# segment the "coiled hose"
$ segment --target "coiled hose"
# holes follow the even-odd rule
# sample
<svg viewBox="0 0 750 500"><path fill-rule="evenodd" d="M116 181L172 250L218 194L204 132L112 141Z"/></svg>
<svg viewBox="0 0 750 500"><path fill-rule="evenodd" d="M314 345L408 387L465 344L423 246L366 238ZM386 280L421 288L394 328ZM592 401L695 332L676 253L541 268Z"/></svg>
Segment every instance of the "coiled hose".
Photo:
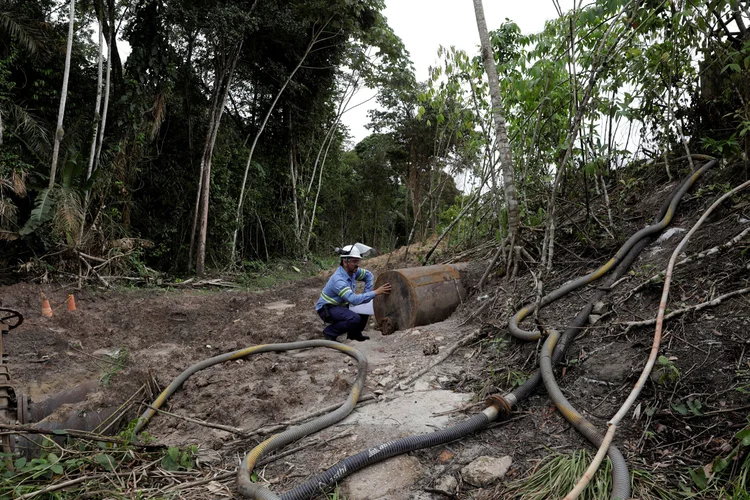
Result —
<svg viewBox="0 0 750 500"><path fill-rule="evenodd" d="M562 415L583 435L593 444L599 447L604 437L588 420L575 410L559 389L554 377L553 367L562 357L569 343L573 341L587 321L594 304L600 300L616 280L625 273L639 253L653 238L664 227L672 220L675 209L681 198L702 173L716 165L716 160L711 160L695 171L676 188L657 216L658 222L638 232L625 243L621 249L629 247L614 271L603 287L596 292L590 301L576 317L571 327L567 329L560 342L558 332L551 331L543 346L540 358L540 367L529 380L506 398L513 405L516 398L521 399L532 392L542 378L549 395ZM622 499L630 497L630 481L627 463L619 450L613 444L607 451L612 464L613 491L611 495L611 499ZM547 303L557 299L560 295L555 297ZM597 271L588 275L594 275Z"/></svg>
<svg viewBox="0 0 750 500"><path fill-rule="evenodd" d="M626 241L609 261L594 271L586 275L565 284L542 298L539 304L528 305L519 310L509 321L509 330L511 335L522 340L538 340L542 333L535 331L524 331L518 325L522 320L537 309L546 306L573 291L602 277L623 259L636 243L645 237L662 231L672 220L676 209L682 197L701 175L716 164L716 159L708 162L693 172L674 194L664 216L657 222L638 231Z"/></svg>

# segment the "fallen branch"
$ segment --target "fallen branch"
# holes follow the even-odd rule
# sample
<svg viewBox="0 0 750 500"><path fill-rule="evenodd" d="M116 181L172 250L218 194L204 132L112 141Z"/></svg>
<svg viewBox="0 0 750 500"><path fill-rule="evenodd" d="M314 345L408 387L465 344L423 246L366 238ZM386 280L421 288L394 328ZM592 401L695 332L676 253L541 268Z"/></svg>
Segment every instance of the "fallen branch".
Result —
<svg viewBox="0 0 750 500"><path fill-rule="evenodd" d="M19 500L32 498L42 494L51 492L66 488L88 480L101 478L105 475L91 475L89 476L81 476L77 478L59 483L53 484L42 489L15 497Z"/></svg>
<svg viewBox="0 0 750 500"><path fill-rule="evenodd" d="M18 425L0 424L0 430L4 430L8 432L0 432L0 435L23 434L40 434L74 438L92 440L129 446L146 449L162 449L166 446L158 444L149 444L124 440L83 431L70 429L64 430L49 430L39 429L24 425Z"/></svg>
<svg viewBox="0 0 750 500"><path fill-rule="evenodd" d="M105 287L109 289L113 287L101 276L98 273L89 263L79 252L79 260L87 266L87 272L85 278L88 278L88 274L89 272L93 273L96 277L98 279L103 283Z"/></svg>
<svg viewBox="0 0 750 500"><path fill-rule="evenodd" d="M391 389L404 385L409 386L423 375L431 370L436 366L452 355L455 351L469 343L480 338L483 334L480 328L472 333L455 343L447 349L430 364L420 369L415 373L404 380L396 383L388 389Z"/></svg>
<svg viewBox="0 0 750 500"><path fill-rule="evenodd" d="M209 422L177 414L157 408L151 405L146 405L151 409L163 414L189 422L205 427L213 428L242 436L243 437L248 437L249 435L248 431L238 428Z"/></svg>
<svg viewBox="0 0 750 500"><path fill-rule="evenodd" d="M114 260L130 255L134 252L132 249L131 251L123 254L119 254L102 261L99 265L94 266L94 269L97 270L105 266Z"/></svg>
<svg viewBox="0 0 750 500"><path fill-rule="evenodd" d="M675 265L675 267L681 266L694 261L702 259L708 256L713 255L730 248L734 246L741 241L744 237L750 233L750 227L748 227L730 240L721 245L716 246L702 252L690 256L682 260ZM657 274L652 276L648 279L633 289L629 294L627 298L640 291L649 285L663 278L666 271L662 271Z"/></svg>
<svg viewBox="0 0 750 500"><path fill-rule="evenodd" d="M675 310L664 316L664 321L687 312L696 311L709 307L717 306L725 300L735 296L744 294L750 292L750 287L733 291L715 298L709 301ZM613 323L617 325L628 325L624 333L628 332L635 327L655 325L656 323L656 318L647 320Z"/></svg>

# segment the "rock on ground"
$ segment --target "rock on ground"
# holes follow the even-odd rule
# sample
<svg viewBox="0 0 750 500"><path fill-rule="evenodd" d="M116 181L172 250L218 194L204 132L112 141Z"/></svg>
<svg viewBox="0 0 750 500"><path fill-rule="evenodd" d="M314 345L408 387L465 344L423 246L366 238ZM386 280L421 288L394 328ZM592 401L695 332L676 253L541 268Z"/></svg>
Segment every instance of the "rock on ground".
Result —
<svg viewBox="0 0 750 500"><path fill-rule="evenodd" d="M512 464L512 460L510 456L505 456L501 458L486 456L482 456L470 463L462 469L461 473L465 482L477 487L482 487L490 485L504 478L505 475Z"/></svg>

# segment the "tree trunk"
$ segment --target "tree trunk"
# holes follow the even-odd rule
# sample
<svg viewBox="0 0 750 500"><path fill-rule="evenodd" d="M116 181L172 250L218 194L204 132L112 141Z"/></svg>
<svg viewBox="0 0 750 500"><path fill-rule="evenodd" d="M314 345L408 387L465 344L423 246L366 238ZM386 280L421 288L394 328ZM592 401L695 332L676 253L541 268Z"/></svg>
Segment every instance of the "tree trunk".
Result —
<svg viewBox="0 0 750 500"><path fill-rule="evenodd" d="M96 154L99 123L101 119L100 111L102 98L103 74L103 51L104 39L102 27L100 22L99 29L98 51L97 92L95 103L94 120L90 151L86 176L86 180L90 179ZM80 247L83 240L87 208L90 195L90 190L86 190L84 198L81 222L77 245ZM79 283L81 283L81 278L79 274Z"/></svg>
<svg viewBox="0 0 750 500"><path fill-rule="evenodd" d="M63 128L63 124L66 102L72 51L72 44L74 33L75 11L75 0L70 1L69 25L66 55L61 96L54 142L51 166L49 188L50 189L54 188L57 166L60 144L64 134Z"/></svg>
<svg viewBox="0 0 750 500"><path fill-rule="evenodd" d="M95 9L100 22L101 28L104 32L105 39L112 41L116 41L116 32L114 16L116 9L115 0L107 0L107 9L105 13L103 0L97 0L98 8ZM116 44L110 48L108 57L113 61L112 67L114 70L114 78L116 83L115 88L121 88L123 83L122 62Z"/></svg>
<svg viewBox="0 0 750 500"><path fill-rule="evenodd" d="M92 139L88 164L86 179L88 180L91 176L95 157L99 123L101 118L100 112L102 97L103 75L103 52L104 38L102 28L100 22L99 31L98 56L97 87L97 93L95 103L94 119ZM86 199L88 199L88 191L86 194Z"/></svg>
<svg viewBox="0 0 750 500"><path fill-rule="evenodd" d="M508 215L509 235L511 246L509 255L513 255L512 248L513 244L516 240L518 229L520 223L512 157L510 146L506 131L506 125L502 110L502 103L498 77L493 53L491 47L483 9L482 0L473 0L476 20L480 39L485 70L487 74L493 109L493 117L496 133L496 146L498 150L502 170L504 191Z"/></svg>
<svg viewBox="0 0 750 500"><path fill-rule="evenodd" d="M352 74L352 79L348 82L337 111L336 119L327 134L318 152L316 159L315 164L308 188L305 194L305 200L308 200L311 193L315 176L319 165L320 169L318 177L318 183L314 203L309 218L309 225L307 231L307 235L303 249L306 254L309 250L311 237L314 225L320 191L321 191L323 170L326 162L330 147L341 119L353 97L357 92L358 88L359 76L355 78ZM320 158L325 146L325 151L321 162ZM349 95L349 87L352 86L352 91ZM306 213L303 213L303 224L305 217Z"/></svg>
<svg viewBox="0 0 750 500"><path fill-rule="evenodd" d="M217 74L215 99L202 156L200 169L202 174L199 184L199 206L196 206L196 215L200 207L200 220L196 258L196 275L203 275L205 270L205 258L207 234L210 185L212 156L220 124L236 64L241 53L243 43L241 40L231 54L229 64L225 64L223 73Z"/></svg>
<svg viewBox="0 0 750 500"><path fill-rule="evenodd" d="M96 151L92 172L96 170L99 166L99 162L103 145L103 140L108 113L109 100L111 89L112 54L116 44L116 35L113 29L111 30L108 39L108 47L107 64L105 84L104 103L101 115L101 122L98 129L98 135ZM111 19L113 19L113 12L111 12Z"/></svg>
<svg viewBox="0 0 750 500"><path fill-rule="evenodd" d="M328 23L326 22L317 30L313 34L312 38L307 47L299 62L286 79L281 88L275 97L265 116L263 121L254 138L248 157L244 174L237 206L235 221L235 226L232 243L231 258L232 264L236 259L236 248L238 235L241 223L242 209L244 201L247 180L255 148L262 133L281 96L291 81L310 53L315 44L321 41L320 37Z"/></svg>
<svg viewBox="0 0 750 500"><path fill-rule="evenodd" d="M580 129L583 114L587 108L596 82L605 66L607 55L613 53L618 45L621 34L616 35L607 53L603 55L605 43L610 40L610 36L622 15L626 13L629 6L625 6L611 22L605 33L601 38L591 64L587 86L580 102L577 106L575 115L566 139L567 148L558 166L555 180L549 198L547 216L545 224L545 234L540 262L543 266L546 261L546 272L551 271L554 252L554 219L556 215L556 196L565 172L567 163L572 153L574 144ZM633 9L638 9L639 0L633 0Z"/></svg>

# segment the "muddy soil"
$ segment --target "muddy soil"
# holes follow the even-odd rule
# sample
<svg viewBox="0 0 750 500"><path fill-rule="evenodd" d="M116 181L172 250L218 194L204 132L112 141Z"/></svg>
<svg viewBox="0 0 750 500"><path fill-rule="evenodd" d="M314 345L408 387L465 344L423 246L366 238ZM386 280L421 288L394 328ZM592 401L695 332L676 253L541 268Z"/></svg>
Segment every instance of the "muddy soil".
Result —
<svg viewBox="0 0 750 500"><path fill-rule="evenodd" d="M75 290L70 286L20 283L0 288L2 306L22 311L27 321L4 339L14 385L37 401L87 380L101 380L99 391L83 404L90 409L124 403L151 377L163 387L187 367L209 357L253 345L321 338L323 326L313 306L331 270L316 277L279 285L267 291L173 289ZM376 396L360 405L346 420L298 443L300 450L258 470L274 491L283 491L347 456L392 439L442 428L481 411L485 395L510 390L535 369L537 345L510 339L504 329L509 315L534 296L533 280L525 273L510 283L495 276L482 294L474 292L449 320L383 336L369 324L366 343L346 342L366 354L369 362L365 395ZM650 382L622 426L615 441L632 467L647 469L672 487L691 468L707 464L723 450L746 420L750 379L750 295L740 294L699 312L684 314L668 322L661 352L678 374L673 379ZM164 445L199 445L199 465L207 472L232 469L263 437L244 439L227 431L196 424L178 416L249 430L270 426L345 400L356 373L356 364L339 352L314 349L285 353L267 353L209 368L191 377L163 408L174 415L157 414L147 428L148 434ZM653 327L626 330L625 322L655 317L661 282L633 294L633 289L665 266L674 247L718 193L690 194L674 220L672 236L650 245L607 299L604 311L571 348L557 377L564 393L578 409L602 429L622 403L638 377L650 349ZM457 442L402 456L357 473L343 481L340 491L348 500L446 498L433 488L449 475L457 479L456 498L504 498L504 482L477 489L462 481L460 469L479 456L512 456L513 463L505 481L521 478L539 459L552 452L591 448L554 409L543 389L521 404L510 419ZM669 309L707 302L725 293L750 287L749 238L745 236L736 246L677 269ZM646 225L673 184L667 183L647 197L630 200L622 194L621 235L599 234L595 251L590 242L561 237L557 269L547 284L548 291L601 265L632 232ZM746 197L734 200L716 213L686 249L689 255L724 243L750 226L750 205ZM584 289L547 307L540 316L548 328L564 328L591 292ZM236 494L231 478L180 492L185 498L229 498ZM456 342L479 329L481 335L413 383L402 383ZM58 306L73 292L78 308L74 313L59 307L51 319L40 316L42 291ZM415 264L396 253L362 264L378 272ZM134 419L144 408L138 396L124 418ZM124 359L128 357L123 370L114 369L113 358ZM485 259L491 252L472 256Z"/></svg>

